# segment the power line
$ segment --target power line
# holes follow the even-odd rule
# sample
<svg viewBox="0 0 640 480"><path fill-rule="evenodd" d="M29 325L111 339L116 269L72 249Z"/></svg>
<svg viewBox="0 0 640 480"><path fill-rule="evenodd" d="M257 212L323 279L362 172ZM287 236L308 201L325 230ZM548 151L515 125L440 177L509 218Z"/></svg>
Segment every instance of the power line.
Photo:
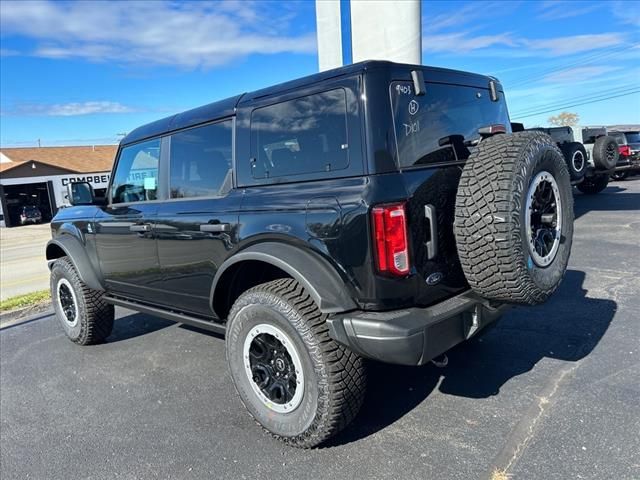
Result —
<svg viewBox="0 0 640 480"><path fill-rule="evenodd" d="M517 78L513 83L505 82L510 88L518 87L532 83L545 77L550 74L557 72L566 70L575 67L591 63L595 60L601 59L610 56L614 56L622 53L639 45L638 43L631 44L621 47L614 47L608 50L598 52L587 56L573 62L566 63L554 68L543 70L532 76L531 75L524 77Z"/></svg>
<svg viewBox="0 0 640 480"><path fill-rule="evenodd" d="M591 93L587 95L569 98L544 104L540 104L522 109L516 111L513 115L521 115L542 109L558 107L568 103L593 100L603 96L630 92L637 89L638 85L628 85L611 89L607 89Z"/></svg>
<svg viewBox="0 0 640 480"><path fill-rule="evenodd" d="M549 110L545 110L517 117L514 115L514 119L521 119L548 113L554 112L562 109L575 107L599 102L615 98L623 97L637 93L640 93L640 89L631 92L615 95L610 96L596 100L593 100L575 104L562 106L563 107L553 108Z"/></svg>

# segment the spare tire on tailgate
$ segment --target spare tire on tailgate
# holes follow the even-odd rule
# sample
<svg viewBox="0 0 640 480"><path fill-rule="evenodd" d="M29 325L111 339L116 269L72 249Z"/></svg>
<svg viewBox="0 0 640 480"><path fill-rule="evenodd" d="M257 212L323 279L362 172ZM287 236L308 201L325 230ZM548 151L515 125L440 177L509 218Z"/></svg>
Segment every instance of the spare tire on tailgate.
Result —
<svg viewBox="0 0 640 480"><path fill-rule="evenodd" d="M610 136L602 136L597 138L593 147L593 159L596 169L603 170L609 170L614 168L619 158L619 149L618 144L614 137Z"/></svg>
<svg viewBox="0 0 640 480"><path fill-rule="evenodd" d="M572 243L574 214L572 190L568 169L562 154L551 138L542 132L526 131L510 134L499 134L480 142L468 159L461 175L456 201L456 214L454 229L460 261L468 283L476 293L490 300L531 305L543 302L556 290L566 270Z"/></svg>

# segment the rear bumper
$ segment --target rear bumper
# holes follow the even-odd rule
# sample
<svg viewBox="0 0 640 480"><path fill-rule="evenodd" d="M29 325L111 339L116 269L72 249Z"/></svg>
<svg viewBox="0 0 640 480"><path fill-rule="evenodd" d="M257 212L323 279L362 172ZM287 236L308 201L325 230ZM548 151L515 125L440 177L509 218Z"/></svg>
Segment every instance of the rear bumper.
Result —
<svg viewBox="0 0 640 480"><path fill-rule="evenodd" d="M615 171L619 171L632 170L640 169L640 155L635 156L627 156L623 157L621 156L617 164L616 163Z"/></svg>
<svg viewBox="0 0 640 480"><path fill-rule="evenodd" d="M490 305L488 301L469 291L427 308L414 308L385 312L370 312L358 311L333 315L328 320L331 337L360 355L384 362L407 365L422 365L461 342L472 337L489 324L497 320L509 305Z"/></svg>

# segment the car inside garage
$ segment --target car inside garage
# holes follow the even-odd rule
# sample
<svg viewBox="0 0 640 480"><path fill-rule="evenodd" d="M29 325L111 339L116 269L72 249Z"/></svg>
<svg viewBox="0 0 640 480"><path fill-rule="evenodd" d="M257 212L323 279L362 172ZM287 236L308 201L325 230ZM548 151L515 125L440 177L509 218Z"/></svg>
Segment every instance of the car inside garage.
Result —
<svg viewBox="0 0 640 480"><path fill-rule="evenodd" d="M39 183L8 185L4 185L2 194L3 198L3 207L5 226L16 226L28 223L33 223L46 222L50 221L54 213L52 197L53 193L48 185L49 182L39 182ZM40 221L33 220L35 211L40 213Z"/></svg>

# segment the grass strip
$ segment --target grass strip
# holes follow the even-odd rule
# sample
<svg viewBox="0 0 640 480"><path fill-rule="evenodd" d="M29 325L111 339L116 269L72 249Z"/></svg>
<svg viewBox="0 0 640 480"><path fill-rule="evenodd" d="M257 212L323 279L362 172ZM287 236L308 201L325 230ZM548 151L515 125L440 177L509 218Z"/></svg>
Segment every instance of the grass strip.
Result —
<svg viewBox="0 0 640 480"><path fill-rule="evenodd" d="M50 300L50 294L49 290L42 290L26 294L19 295L0 301L0 312L6 312L22 308L36 305L44 302Z"/></svg>

